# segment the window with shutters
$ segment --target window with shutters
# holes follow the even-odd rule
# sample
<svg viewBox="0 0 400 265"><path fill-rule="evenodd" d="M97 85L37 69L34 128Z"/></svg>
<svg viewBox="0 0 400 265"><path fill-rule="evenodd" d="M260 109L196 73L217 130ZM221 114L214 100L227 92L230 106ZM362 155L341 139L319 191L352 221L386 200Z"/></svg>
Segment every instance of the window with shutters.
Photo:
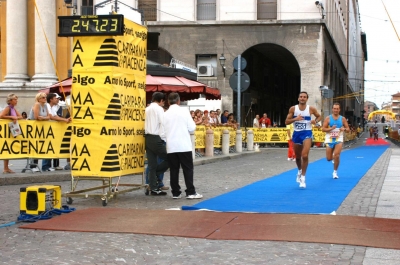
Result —
<svg viewBox="0 0 400 265"><path fill-rule="evenodd" d="M139 0L138 3L138 9L143 11L145 21L157 21L157 0Z"/></svg>
<svg viewBox="0 0 400 265"><path fill-rule="evenodd" d="M93 0L82 0L81 11L81 15L93 15Z"/></svg>
<svg viewBox="0 0 400 265"><path fill-rule="evenodd" d="M257 3L257 19L260 20L277 19L277 0L258 0Z"/></svg>
<svg viewBox="0 0 400 265"><path fill-rule="evenodd" d="M197 20L216 20L216 0L197 0Z"/></svg>

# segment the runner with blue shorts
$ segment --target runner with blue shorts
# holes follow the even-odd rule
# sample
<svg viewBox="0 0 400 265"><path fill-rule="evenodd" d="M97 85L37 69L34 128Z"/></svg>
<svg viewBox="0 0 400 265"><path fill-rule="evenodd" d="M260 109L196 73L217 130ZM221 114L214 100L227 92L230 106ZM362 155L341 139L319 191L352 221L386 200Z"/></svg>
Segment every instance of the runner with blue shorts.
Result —
<svg viewBox="0 0 400 265"><path fill-rule="evenodd" d="M287 116L285 123L287 125L294 123L294 130L292 138L294 144L294 148L296 156L296 163L298 168L298 172L296 176L296 182L300 183L299 186L301 188L306 188L305 178L306 172L308 165L308 157L312 142L312 125L316 125L321 119L320 115L315 107L307 105L308 97L307 92L302 91L304 92L300 92L298 100L299 104L291 107ZM311 119L312 115L315 115L315 120Z"/></svg>
<svg viewBox="0 0 400 265"><path fill-rule="evenodd" d="M337 172L339 166L340 160L340 154L342 150L344 138L344 131L350 131L349 126L346 119L340 115L340 103L334 103L332 109L332 114L325 118L322 129L322 131L326 133L325 139L326 149L326 157L328 161L334 160L334 164L333 179L339 179Z"/></svg>

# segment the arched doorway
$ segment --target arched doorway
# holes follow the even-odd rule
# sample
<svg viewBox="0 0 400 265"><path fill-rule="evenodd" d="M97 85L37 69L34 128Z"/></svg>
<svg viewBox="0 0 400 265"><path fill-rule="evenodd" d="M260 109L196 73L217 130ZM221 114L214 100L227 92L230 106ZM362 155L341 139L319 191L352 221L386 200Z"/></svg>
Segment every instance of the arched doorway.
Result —
<svg viewBox="0 0 400 265"><path fill-rule="evenodd" d="M299 65L292 53L283 47L275 44L264 43L253 46L245 51L241 56L247 60L247 67L243 70L250 76L250 87L242 93L241 103L241 126L245 126L252 127L254 117L257 113L261 117L263 113L267 113L272 122L276 122L280 127L284 127L287 114L290 107L298 103L298 96L301 84L300 78L301 74ZM235 92L233 96L234 104L234 111L236 108L237 96Z"/></svg>

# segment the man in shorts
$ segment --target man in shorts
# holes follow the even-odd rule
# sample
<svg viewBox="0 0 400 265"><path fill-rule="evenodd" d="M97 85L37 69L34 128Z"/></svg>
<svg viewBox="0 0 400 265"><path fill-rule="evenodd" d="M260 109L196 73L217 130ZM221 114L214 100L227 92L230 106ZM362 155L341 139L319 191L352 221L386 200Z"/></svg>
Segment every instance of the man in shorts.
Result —
<svg viewBox="0 0 400 265"><path fill-rule="evenodd" d="M296 182L300 183L299 186L301 188L306 188L305 178L306 172L308 165L308 157L312 142L312 125L318 126L317 124L321 119L320 115L316 108L308 105L307 106L308 96L307 92L302 91L304 92L300 92L298 100L299 104L291 107L285 121L285 125L294 124L294 130L292 138L294 144L294 148L296 157L296 163L298 168L298 172L296 178ZM315 119L311 119L311 115L315 115Z"/></svg>
<svg viewBox="0 0 400 265"><path fill-rule="evenodd" d="M334 103L332 109L332 114L325 118L322 128L322 131L326 133L325 139L326 149L326 157L328 161L334 161L334 170L332 175L334 180L339 178L337 172L339 166L340 160L340 154L342 150L344 138L344 133L345 131L349 132L350 130L347 120L339 114L340 112L340 103Z"/></svg>

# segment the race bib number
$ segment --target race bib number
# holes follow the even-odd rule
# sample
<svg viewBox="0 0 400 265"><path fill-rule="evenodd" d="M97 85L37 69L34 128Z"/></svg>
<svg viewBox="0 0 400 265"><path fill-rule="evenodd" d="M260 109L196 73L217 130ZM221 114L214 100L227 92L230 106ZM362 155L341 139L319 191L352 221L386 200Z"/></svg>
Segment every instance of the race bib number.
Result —
<svg viewBox="0 0 400 265"><path fill-rule="evenodd" d="M298 130L305 130L306 128L306 124L304 123L295 123L295 129Z"/></svg>
<svg viewBox="0 0 400 265"><path fill-rule="evenodd" d="M338 138L340 134L340 131L336 131L334 130L330 132L330 137L333 138Z"/></svg>

